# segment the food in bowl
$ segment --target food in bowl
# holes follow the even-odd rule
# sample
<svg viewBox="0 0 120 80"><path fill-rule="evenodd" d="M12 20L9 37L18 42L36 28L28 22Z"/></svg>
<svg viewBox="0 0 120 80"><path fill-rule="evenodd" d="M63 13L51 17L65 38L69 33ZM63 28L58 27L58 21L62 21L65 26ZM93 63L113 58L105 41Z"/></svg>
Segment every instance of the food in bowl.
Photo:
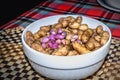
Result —
<svg viewBox="0 0 120 80"><path fill-rule="evenodd" d="M29 31L33 34L34 34L39 31L40 27L46 25L52 25L59 22L58 21L58 20L63 17L66 17L71 16L75 18L76 18L81 15L54 15L56 16L52 16L40 19L32 23L25 28L22 34L22 40L23 48L25 56L27 56L28 60L35 71L36 71L42 75L51 79L55 79L58 80L60 79L65 80L82 79L92 75L98 70L99 70L103 63L109 51L110 44L111 40L111 32L109 28L103 23L95 19L89 17L83 16L81 16L82 18L81 24L86 24L92 29L96 29L97 26L101 25L104 31L107 31L109 34L109 38L105 44L98 49L96 49L88 53L84 53L80 55L71 56L65 55L67 56L60 56L49 54L48 56L48 53L38 51L30 47L26 42L27 37L26 35L27 31ZM39 43L41 41L40 39Z"/></svg>
<svg viewBox="0 0 120 80"><path fill-rule="evenodd" d="M54 24L52 24L40 26L40 29L36 32L34 34L30 31L27 31L26 34L26 43L32 48L40 52L52 55L63 56L69 56L78 55L82 54L89 53L98 49L104 45L105 45L109 38L109 34L108 31L103 30L103 26L99 25L95 27L97 28L90 28L85 22L83 25L82 20L83 20L81 16L75 17L77 18L70 16L66 16L68 17L63 17L59 18L58 22Z"/></svg>

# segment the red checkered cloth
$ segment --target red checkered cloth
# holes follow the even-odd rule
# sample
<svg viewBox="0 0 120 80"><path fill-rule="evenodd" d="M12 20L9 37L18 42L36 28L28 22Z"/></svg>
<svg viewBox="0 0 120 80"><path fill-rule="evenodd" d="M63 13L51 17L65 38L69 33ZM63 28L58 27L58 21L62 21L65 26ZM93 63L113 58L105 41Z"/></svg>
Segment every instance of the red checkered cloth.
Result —
<svg viewBox="0 0 120 80"><path fill-rule="evenodd" d="M51 16L51 15L66 14L79 14L91 17L99 20L103 22L111 29L112 35L114 37L119 37L120 39L120 13L119 13L112 11L109 10L104 8L98 4L96 0L49 0L45 1L36 6L32 9L24 13L15 19L4 25L0 27L1 30L6 29L8 29L16 27L24 27L24 28L31 23L35 21L44 17Z"/></svg>

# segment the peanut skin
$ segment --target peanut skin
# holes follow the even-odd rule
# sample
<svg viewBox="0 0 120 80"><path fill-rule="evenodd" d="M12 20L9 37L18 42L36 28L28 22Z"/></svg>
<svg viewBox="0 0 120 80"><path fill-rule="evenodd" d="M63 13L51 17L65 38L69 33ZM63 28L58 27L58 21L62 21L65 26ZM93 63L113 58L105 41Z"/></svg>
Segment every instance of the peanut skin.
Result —
<svg viewBox="0 0 120 80"><path fill-rule="evenodd" d="M81 40L83 32L82 30L78 30L78 39Z"/></svg>
<svg viewBox="0 0 120 80"><path fill-rule="evenodd" d="M50 31L51 27L50 25L46 26L41 26L40 29L46 32Z"/></svg>
<svg viewBox="0 0 120 80"><path fill-rule="evenodd" d="M91 49L92 51L95 47L94 43L93 43L89 41L85 44L85 45L87 49L91 51Z"/></svg>
<svg viewBox="0 0 120 80"><path fill-rule="evenodd" d="M27 39L26 42L30 47L31 47L31 46L34 41L33 41L29 39Z"/></svg>
<svg viewBox="0 0 120 80"><path fill-rule="evenodd" d="M62 23L56 23L53 27L53 28L58 29L64 26L63 25Z"/></svg>
<svg viewBox="0 0 120 80"><path fill-rule="evenodd" d="M96 32L99 34L103 32L103 28L100 24L98 27L97 25Z"/></svg>
<svg viewBox="0 0 120 80"><path fill-rule="evenodd" d="M87 49L87 48L83 46L79 43L77 42L73 42L72 45L75 50L79 52L79 54L83 54L91 52L91 51Z"/></svg>
<svg viewBox="0 0 120 80"><path fill-rule="evenodd" d="M38 40L40 37L38 33L36 33L33 35L35 40Z"/></svg>
<svg viewBox="0 0 120 80"><path fill-rule="evenodd" d="M34 41L34 37L31 31L27 31L26 34L26 39L30 39L30 40Z"/></svg>
<svg viewBox="0 0 120 80"><path fill-rule="evenodd" d="M81 24L82 20L82 18L83 17L79 16L74 20L77 22Z"/></svg>
<svg viewBox="0 0 120 80"><path fill-rule="evenodd" d="M69 27L73 29L78 29L80 27L80 23L76 22L73 22L69 24Z"/></svg>
<svg viewBox="0 0 120 80"><path fill-rule="evenodd" d="M77 51L73 50L71 51L69 51L67 56L79 55Z"/></svg>
<svg viewBox="0 0 120 80"><path fill-rule="evenodd" d="M75 20L75 18L71 16L67 16L69 17L66 17L66 21L67 20L70 22L74 22Z"/></svg>
<svg viewBox="0 0 120 80"><path fill-rule="evenodd" d="M101 45L102 45L106 44L109 38L109 33L107 31L103 31L101 39L101 43L100 41Z"/></svg>
<svg viewBox="0 0 120 80"><path fill-rule="evenodd" d="M34 37L31 31L27 31L26 34L26 42L30 47L34 41Z"/></svg>
<svg viewBox="0 0 120 80"><path fill-rule="evenodd" d="M79 28L79 29L84 31L88 29L88 25L86 24L81 24Z"/></svg>
<svg viewBox="0 0 120 80"><path fill-rule="evenodd" d="M32 48L40 52L44 52L44 51L41 45L37 43L33 43L31 46Z"/></svg>
<svg viewBox="0 0 120 80"><path fill-rule="evenodd" d="M61 47L56 50L51 54L53 55L62 56L66 56L68 54L69 48L68 46L63 46L65 47Z"/></svg>
<svg viewBox="0 0 120 80"><path fill-rule="evenodd" d="M37 32L40 37L42 37L46 36L46 32L42 30L40 30Z"/></svg>

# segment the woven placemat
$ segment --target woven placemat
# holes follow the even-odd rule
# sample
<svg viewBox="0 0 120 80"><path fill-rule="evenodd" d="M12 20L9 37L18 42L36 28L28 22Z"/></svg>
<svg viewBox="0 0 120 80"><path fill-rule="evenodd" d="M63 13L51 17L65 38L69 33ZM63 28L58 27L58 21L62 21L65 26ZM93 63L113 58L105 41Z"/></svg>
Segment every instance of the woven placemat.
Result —
<svg viewBox="0 0 120 80"><path fill-rule="evenodd" d="M28 62L26 57L25 56L22 48L21 39L21 34L23 30L24 29L19 28L16 28L12 29L0 31L0 80L51 80L39 74L32 68ZM120 80L120 40L118 39L112 38L112 40L109 53L107 56L105 61L101 68L93 75L85 79L86 80Z"/></svg>

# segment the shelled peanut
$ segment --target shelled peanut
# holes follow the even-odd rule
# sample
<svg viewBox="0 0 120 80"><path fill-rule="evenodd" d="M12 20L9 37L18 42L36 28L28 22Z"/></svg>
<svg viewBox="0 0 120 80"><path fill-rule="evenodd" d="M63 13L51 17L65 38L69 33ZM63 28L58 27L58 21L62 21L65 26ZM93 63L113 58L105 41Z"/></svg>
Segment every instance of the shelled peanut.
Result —
<svg viewBox="0 0 120 80"><path fill-rule="evenodd" d="M32 48L40 52L42 52L46 54L61 56L70 56L83 54L91 52L97 49L98 49L104 45L105 45L109 38L109 33L106 31L104 31L102 26L100 25L96 26L96 28L94 29L88 27L90 26L86 23L82 24L82 18L83 17L79 16L75 18L71 16L67 16L69 17L61 17L58 21L57 23L48 25L42 26L40 28L37 32L33 33L31 31L27 31L26 34L26 43Z"/></svg>

